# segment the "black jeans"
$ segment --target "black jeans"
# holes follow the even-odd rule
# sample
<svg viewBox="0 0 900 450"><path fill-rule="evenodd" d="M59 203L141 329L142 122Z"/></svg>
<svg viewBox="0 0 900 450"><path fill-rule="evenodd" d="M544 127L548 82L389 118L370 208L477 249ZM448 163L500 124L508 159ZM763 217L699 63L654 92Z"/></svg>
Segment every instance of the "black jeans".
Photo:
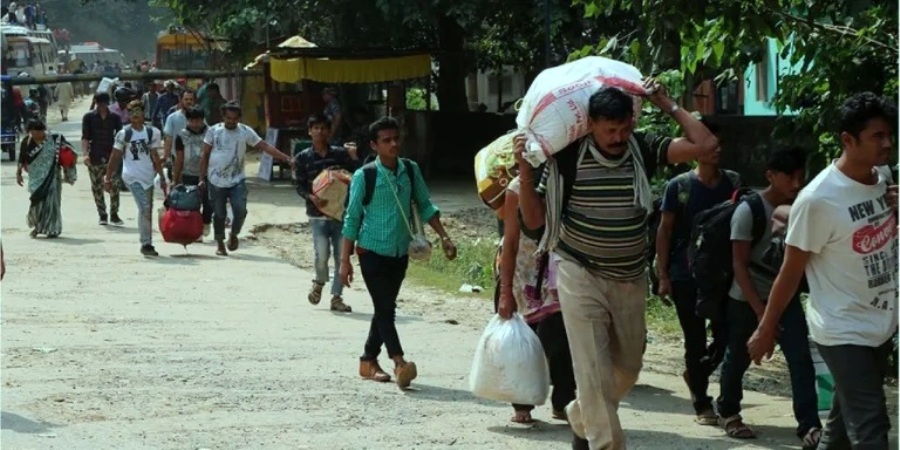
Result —
<svg viewBox="0 0 900 450"><path fill-rule="evenodd" d="M672 281L672 295L680 325L683 331L685 352L684 356L687 375L685 380L689 389L693 406L697 415L712 408L712 397L708 395L709 378L723 360L727 343L726 323L722 320L709 323L712 334L712 341L707 345L707 320L696 315L697 289L695 281Z"/></svg>
<svg viewBox="0 0 900 450"><path fill-rule="evenodd" d="M833 346L818 345L819 352L826 364L834 379L835 393L832 406L818 450L888 450L888 435L891 425L887 411L885 394L883 385L888 365L888 358L892 350L892 340L888 341L880 347L869 347L849 345Z"/></svg>
<svg viewBox="0 0 900 450"><path fill-rule="evenodd" d="M560 311L535 324L530 325L539 337L548 361L551 383L553 387L551 398L551 403L554 410L563 411L568 404L576 398L576 385L572 360L563 319ZM514 409L518 411L529 411L533 409L534 405L527 405L513 404Z"/></svg>
<svg viewBox="0 0 900 450"><path fill-rule="evenodd" d="M797 434L802 438L812 426L821 428L821 422L818 416L817 393L815 383L815 373L809 346L808 330L803 309L799 297L792 300L783 312L780 323L782 329L778 341L786 360L790 375L794 416L798 423ZM730 299L727 308L729 339L721 373L721 394L717 400L718 412L721 417L726 418L740 414L743 392L743 377L751 362L747 348L747 343L758 325L758 318L748 302Z"/></svg>
<svg viewBox="0 0 900 450"><path fill-rule="evenodd" d="M213 209L211 200L208 192L200 192L202 205L201 209L204 225L209 225L212 223ZM198 176L182 175L182 183L187 186L197 186L200 180Z"/></svg>
<svg viewBox="0 0 900 450"><path fill-rule="evenodd" d="M373 252L365 251L359 255L360 271L373 302L374 313L361 361L375 361L380 353L383 344L390 358L404 355L396 328L395 322L397 297L406 273L409 261L407 256L398 258L379 255Z"/></svg>

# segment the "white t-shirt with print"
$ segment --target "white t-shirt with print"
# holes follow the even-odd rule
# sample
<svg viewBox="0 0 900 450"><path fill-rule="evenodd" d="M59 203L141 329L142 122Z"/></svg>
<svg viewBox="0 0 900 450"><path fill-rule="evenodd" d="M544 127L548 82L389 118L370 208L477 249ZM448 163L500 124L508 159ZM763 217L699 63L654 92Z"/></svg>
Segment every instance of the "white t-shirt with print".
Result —
<svg viewBox="0 0 900 450"><path fill-rule="evenodd" d="M813 341L825 346L854 345L873 347L880 346L892 337L898 325L898 276L897 272L898 244L897 220L885 197L890 174L879 170L879 182L874 185L865 185L849 178L832 164L818 175L800 194L791 209L786 240L787 244L811 253L805 272L810 286L810 299L806 315Z"/></svg>
<svg viewBox="0 0 900 450"><path fill-rule="evenodd" d="M222 188L233 187L245 179L244 164L244 158L247 146L256 146L261 140L257 133L247 125L240 124L233 130L228 130L222 122L209 128L203 142L212 146L207 173L208 181L214 186Z"/></svg>
<svg viewBox="0 0 900 450"><path fill-rule="evenodd" d="M127 126L116 134L114 146L115 150L123 152L123 166L122 177L127 186L138 183L145 189L153 188L156 173L151 156L151 152L157 152L161 147L161 131L148 125L144 125L140 131L132 129L132 133L130 143L125 141L126 132L131 126ZM152 141L148 142L148 130L152 127Z"/></svg>

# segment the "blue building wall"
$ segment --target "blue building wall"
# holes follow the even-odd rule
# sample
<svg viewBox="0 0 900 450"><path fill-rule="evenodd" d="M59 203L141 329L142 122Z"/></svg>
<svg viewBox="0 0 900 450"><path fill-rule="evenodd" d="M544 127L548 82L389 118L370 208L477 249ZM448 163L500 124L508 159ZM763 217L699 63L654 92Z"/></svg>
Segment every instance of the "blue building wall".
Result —
<svg viewBox="0 0 900 450"><path fill-rule="evenodd" d="M768 39L768 48L765 56L767 63L766 78L768 85L768 91L765 99L758 99L757 69L760 65L753 64L745 71L744 78L745 82L743 114L747 116L771 116L778 115L772 102L778 86L778 80L781 75L798 73L801 67L800 63L792 66L790 61L791 55L787 53L786 58L781 58L777 43L774 39ZM784 115L793 115L797 113L789 110Z"/></svg>

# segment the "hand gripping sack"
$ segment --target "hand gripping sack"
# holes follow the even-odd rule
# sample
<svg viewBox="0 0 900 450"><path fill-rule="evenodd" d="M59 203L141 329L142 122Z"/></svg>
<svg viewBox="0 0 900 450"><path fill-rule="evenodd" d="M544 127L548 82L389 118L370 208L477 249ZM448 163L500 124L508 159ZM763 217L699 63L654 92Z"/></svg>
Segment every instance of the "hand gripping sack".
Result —
<svg viewBox="0 0 900 450"><path fill-rule="evenodd" d="M617 87L638 98L648 94L643 87L643 77L636 67L622 62L598 56L590 56L543 71L535 78L525 95L516 119L518 128L526 132L527 141L525 158L535 167L545 162L548 157L560 151L573 142L588 134L588 105L590 96L605 86ZM635 103L635 121L640 113L641 102L639 98Z"/></svg>
<svg viewBox="0 0 900 450"><path fill-rule="evenodd" d="M164 203L164 207L182 211L196 211L200 210L202 202L202 191L196 186L176 185L168 195Z"/></svg>
<svg viewBox="0 0 900 450"><path fill-rule="evenodd" d="M516 176L518 172L513 150L513 140L516 133L508 133L498 138L479 151L475 157L475 174L478 193L481 199L486 205L495 210L502 209L508 184Z"/></svg>
<svg viewBox="0 0 900 450"><path fill-rule="evenodd" d="M492 318L479 341L470 374L470 388L475 396L505 403L536 405L544 404L549 393L550 382L548 365L540 340L519 314L515 313L511 319L506 320L497 315Z"/></svg>

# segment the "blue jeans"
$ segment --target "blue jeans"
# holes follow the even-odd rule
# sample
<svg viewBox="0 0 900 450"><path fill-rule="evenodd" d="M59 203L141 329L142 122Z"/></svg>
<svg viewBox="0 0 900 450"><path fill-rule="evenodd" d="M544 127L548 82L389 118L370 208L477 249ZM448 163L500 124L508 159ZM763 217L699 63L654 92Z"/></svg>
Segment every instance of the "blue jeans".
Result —
<svg viewBox="0 0 900 450"><path fill-rule="evenodd" d="M247 215L247 189L245 181L242 180L234 186L227 188L223 188L208 184L209 196L213 205L214 215L213 221L214 233L214 237L216 241L224 241L225 237L225 223L227 216L227 205L230 200L233 216L233 220L231 226L231 234L235 236L239 235Z"/></svg>
<svg viewBox="0 0 900 450"><path fill-rule="evenodd" d="M323 285L329 280L329 256L334 258L334 270L331 291L331 296L341 296L343 287L340 280L340 263L342 240L342 222L327 218L310 218L310 224L312 231L315 261L314 265L316 274L315 283Z"/></svg>
<svg viewBox="0 0 900 450"><path fill-rule="evenodd" d="M794 416L798 423L797 433L801 438L813 427L821 428L817 407L817 393L815 383L815 372L809 347L808 330L803 309L799 298L794 298L786 308L781 318L780 325L782 329L778 342L786 359L790 375ZM748 302L729 299L726 313L728 324L728 343L722 365L720 381L721 392L717 402L717 409L720 416L724 418L731 417L740 413L743 394L743 377L751 362L747 348L747 343L758 325L757 316Z"/></svg>
<svg viewBox="0 0 900 450"><path fill-rule="evenodd" d="M136 182L129 185L129 189L138 207L138 227L140 235L140 242L142 246L152 245L152 209L154 186L146 189L139 183Z"/></svg>

